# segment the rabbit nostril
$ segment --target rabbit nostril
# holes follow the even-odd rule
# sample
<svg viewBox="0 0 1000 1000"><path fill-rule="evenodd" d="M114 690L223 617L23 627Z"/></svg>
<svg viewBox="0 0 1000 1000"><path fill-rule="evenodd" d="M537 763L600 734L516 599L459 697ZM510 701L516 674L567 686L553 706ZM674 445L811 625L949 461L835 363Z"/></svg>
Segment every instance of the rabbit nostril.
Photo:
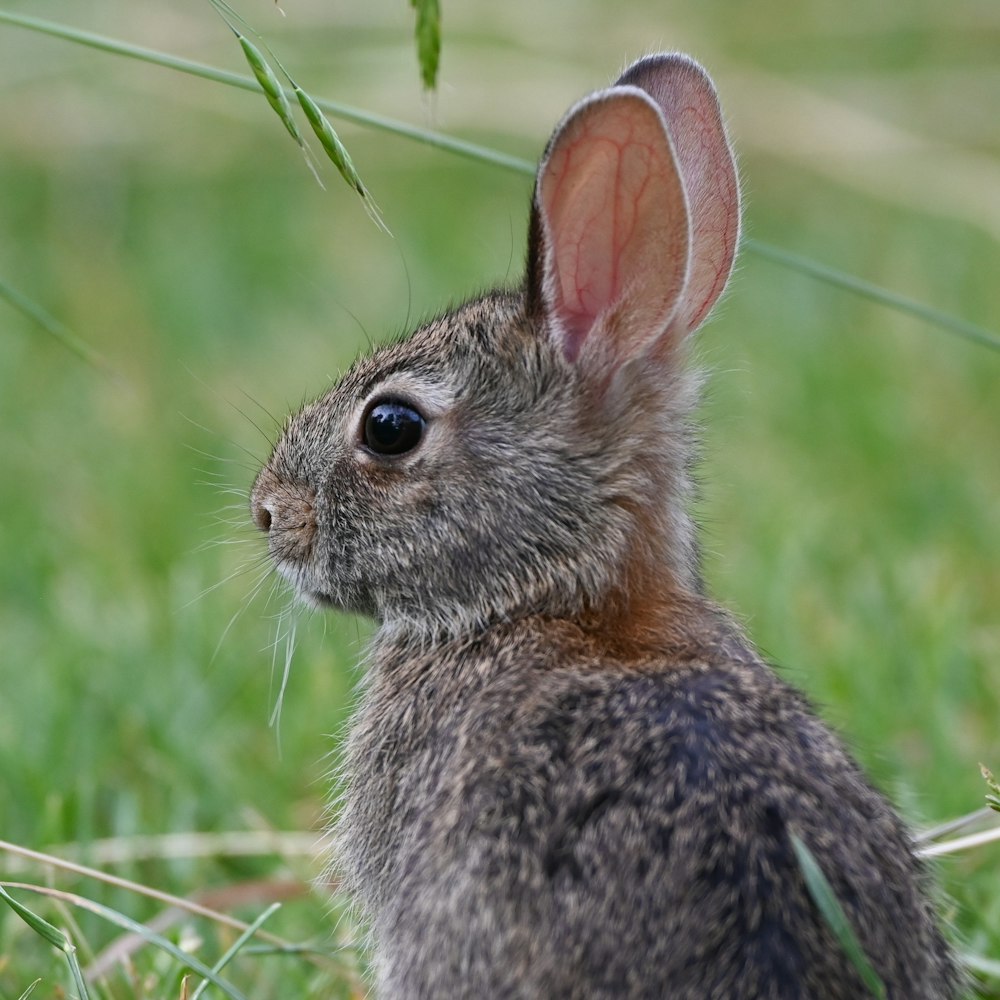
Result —
<svg viewBox="0 0 1000 1000"><path fill-rule="evenodd" d="M256 503L253 509L253 519L258 529L265 533L269 533L272 523L272 516L270 511L264 504Z"/></svg>

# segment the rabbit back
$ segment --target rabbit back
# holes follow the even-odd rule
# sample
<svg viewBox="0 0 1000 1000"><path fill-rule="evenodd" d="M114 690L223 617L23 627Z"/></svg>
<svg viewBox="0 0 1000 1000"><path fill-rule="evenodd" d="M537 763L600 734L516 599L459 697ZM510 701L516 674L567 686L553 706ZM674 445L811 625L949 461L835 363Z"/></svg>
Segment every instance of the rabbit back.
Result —
<svg viewBox="0 0 1000 1000"><path fill-rule="evenodd" d="M805 842L818 861L891 998L953 997L957 974L921 888L924 877L903 824L804 700L755 657L731 625L707 641L622 665L609 663L579 635L560 648L552 633L564 626L539 621L494 630L481 640L471 663L468 648L424 660L410 652L391 669L376 674L351 742L348 770L352 786L338 833L351 889L367 908L377 941L381 995L395 997L830 997L864 997L863 983L810 898L792 847L792 833Z"/></svg>

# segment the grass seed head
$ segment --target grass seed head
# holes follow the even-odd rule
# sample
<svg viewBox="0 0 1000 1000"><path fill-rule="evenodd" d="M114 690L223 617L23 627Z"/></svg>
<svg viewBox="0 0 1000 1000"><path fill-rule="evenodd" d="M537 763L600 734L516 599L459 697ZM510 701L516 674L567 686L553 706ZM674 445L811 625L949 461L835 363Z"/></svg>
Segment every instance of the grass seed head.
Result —
<svg viewBox="0 0 1000 1000"><path fill-rule="evenodd" d="M441 13L439 0L411 0L411 6L416 10L416 27L415 31L422 83L427 90L436 89L441 47Z"/></svg>
<svg viewBox="0 0 1000 1000"><path fill-rule="evenodd" d="M989 807L995 811L1000 812L1000 785L995 778L991 770L984 765L980 763L980 770L983 778L991 792L986 795L986 801Z"/></svg>
<svg viewBox="0 0 1000 1000"><path fill-rule="evenodd" d="M363 198L368 198L368 193L343 143L317 104L309 95L293 82L292 86L301 107L315 134L329 157L347 183Z"/></svg>
<svg viewBox="0 0 1000 1000"><path fill-rule="evenodd" d="M346 148L328 120L313 98L289 78L298 101L317 138L331 161L335 166L347 184L355 190L361 198L369 216L384 232L389 233L378 208L360 177Z"/></svg>
<svg viewBox="0 0 1000 1000"><path fill-rule="evenodd" d="M250 67L262 89L268 102L280 118L290 134L300 147L304 146L304 140L292 113L291 108L279 79L258 48L245 37L234 29L235 33Z"/></svg>

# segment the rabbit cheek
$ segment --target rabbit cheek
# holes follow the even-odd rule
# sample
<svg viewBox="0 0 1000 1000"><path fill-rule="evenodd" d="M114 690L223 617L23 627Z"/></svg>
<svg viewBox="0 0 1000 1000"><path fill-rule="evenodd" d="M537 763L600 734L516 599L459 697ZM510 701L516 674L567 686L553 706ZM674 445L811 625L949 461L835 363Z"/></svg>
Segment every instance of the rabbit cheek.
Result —
<svg viewBox="0 0 1000 1000"><path fill-rule="evenodd" d="M345 610L382 619L391 603L412 603L405 580L410 576L414 559L412 538L419 533L420 513L435 501L432 486L416 473L413 465L368 458L358 461L356 457L338 464L325 488L316 557L317 573L322 576L323 597L329 595L329 602Z"/></svg>

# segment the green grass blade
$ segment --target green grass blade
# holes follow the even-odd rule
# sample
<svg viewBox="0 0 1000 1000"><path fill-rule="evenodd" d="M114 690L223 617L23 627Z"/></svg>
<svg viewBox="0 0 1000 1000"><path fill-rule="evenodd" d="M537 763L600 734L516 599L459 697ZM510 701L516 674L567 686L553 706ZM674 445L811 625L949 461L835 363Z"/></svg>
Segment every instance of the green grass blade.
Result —
<svg viewBox="0 0 1000 1000"><path fill-rule="evenodd" d="M290 102L276 74L257 46L242 34L233 21L238 21L252 31L243 18L224 0L208 0L237 39L246 60L266 99L298 146L305 151L305 142L292 113Z"/></svg>
<svg viewBox="0 0 1000 1000"><path fill-rule="evenodd" d="M416 20L415 33L417 44L418 58L423 86L428 90L436 90L440 59L441 43L441 12L439 0L411 0L411 6L416 10Z"/></svg>
<svg viewBox="0 0 1000 1000"><path fill-rule="evenodd" d="M280 903L275 902L262 913L257 919L253 921L234 943L221 957L212 968L213 973L219 974L225 967L229 963L270 916L281 907ZM199 985L190 1000L198 1000L209 984L210 980L204 979Z"/></svg>
<svg viewBox="0 0 1000 1000"><path fill-rule="evenodd" d="M289 81L297 99L309 123L328 156L339 172L346 183L351 187L364 199L369 197L367 190L361 179L345 146L322 112L315 100L298 86L290 76Z"/></svg>
<svg viewBox="0 0 1000 1000"><path fill-rule="evenodd" d="M811 851L799 837L792 832L791 841L809 893L824 919L868 988L878 1000L885 1000L885 988L879 977L870 964L831 886Z"/></svg>
<svg viewBox="0 0 1000 1000"><path fill-rule="evenodd" d="M97 915L110 922L141 937L149 943L170 955L182 965L208 980L232 1000L247 1000L245 995L206 965L145 925L132 919L116 910L77 894L51 889L47 887L18 883L20 888L61 899ZM0 895L25 919L24 912L31 913L14 901L0 885ZM51 941L50 933L62 934L58 929L32 914L34 919L48 928L48 932L37 931ZM72 945L63 937L64 942L72 949Z"/></svg>
<svg viewBox="0 0 1000 1000"><path fill-rule="evenodd" d="M113 370L99 353L35 302L0 279L0 298L30 319L84 361L112 374Z"/></svg>
<svg viewBox="0 0 1000 1000"><path fill-rule="evenodd" d="M3 886L0 886L0 896L28 926L63 954L68 964L80 1000L89 1000L89 993L76 956L76 949L65 933L14 899Z"/></svg>
<svg viewBox="0 0 1000 1000"><path fill-rule="evenodd" d="M72 946L63 932L14 899L3 886L0 886L0 899L4 900L32 930L42 937L50 944L61 951L65 951Z"/></svg>
<svg viewBox="0 0 1000 1000"><path fill-rule="evenodd" d="M742 244L748 252L860 296L991 349L1000 351L1000 336L991 331L811 259L757 240L747 239ZM200 78L251 91L260 90L256 79L59 24L0 10L0 24L4 23L189 74ZM532 177L536 168L533 162L480 145L438 133L326 99L315 99L316 106L336 118L383 131L465 158ZM294 96L294 91L286 91L286 97Z"/></svg>
<svg viewBox="0 0 1000 1000"><path fill-rule="evenodd" d="M173 907L202 918L242 932L246 930L247 924L224 913L208 908L183 897L158 890L134 881L113 875L107 872L59 857L34 850L0 839L0 851L29 862L42 864L53 868L97 881L147 898L169 907ZM279 937L265 932L260 936L279 947L287 947L289 943Z"/></svg>
<svg viewBox="0 0 1000 1000"><path fill-rule="evenodd" d="M203 963L145 925L132 919L117 911L91 900L76 897L73 901L78 905L129 931L139 935L151 944L170 955L180 963L209 981L232 1000L247 1000L245 995Z"/></svg>

